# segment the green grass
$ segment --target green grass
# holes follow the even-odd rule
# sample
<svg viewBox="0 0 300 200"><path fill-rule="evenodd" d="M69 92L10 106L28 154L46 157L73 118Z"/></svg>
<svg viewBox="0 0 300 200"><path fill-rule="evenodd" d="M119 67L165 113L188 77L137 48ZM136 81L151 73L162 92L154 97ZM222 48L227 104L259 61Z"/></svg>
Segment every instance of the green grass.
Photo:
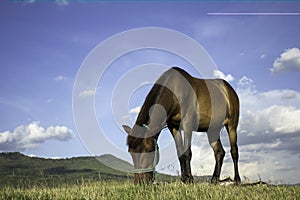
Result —
<svg viewBox="0 0 300 200"><path fill-rule="evenodd" d="M25 187L21 188L5 187L0 189L0 199L110 199L140 199L144 200L151 199L219 199L265 199L300 199L300 186L270 186L266 185L244 186L229 186L213 185L202 183L187 185L177 182L168 184L152 185L135 185L130 181L106 181L104 182L88 182L75 185L62 185L57 187L39 186Z"/></svg>
<svg viewBox="0 0 300 200"><path fill-rule="evenodd" d="M123 199L140 199L144 200L153 199L218 199L252 199L268 199L272 200L279 199L300 199L300 186L273 186L269 185L241 186L232 186L212 185L207 183L203 183L204 179L195 179L195 184L186 185L181 183L178 178L160 174L156 174L156 180L163 182L171 182L170 184L148 185L133 185L133 175L111 169L92 157L82 157L56 160L37 158L31 158L18 153L0 153L0 200L18 199L46 199ZM110 155L100 156L101 159L105 159L105 163L109 162L113 165L122 165L130 167L128 163Z"/></svg>

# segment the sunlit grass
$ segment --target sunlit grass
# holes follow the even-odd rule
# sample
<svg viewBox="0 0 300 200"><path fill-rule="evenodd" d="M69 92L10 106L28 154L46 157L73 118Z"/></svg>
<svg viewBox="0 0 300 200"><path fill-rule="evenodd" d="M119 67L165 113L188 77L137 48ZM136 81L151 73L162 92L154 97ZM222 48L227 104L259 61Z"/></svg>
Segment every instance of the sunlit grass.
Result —
<svg viewBox="0 0 300 200"><path fill-rule="evenodd" d="M118 181L109 181L105 182L97 182L85 183L74 185L62 185L55 187L42 186L22 187L17 188L9 187L0 188L0 199L111 199L140 199L144 200L149 199L261 199L300 199L300 186L270 186L266 185L244 186L230 186L212 185L204 183L185 185L180 182L176 182L168 184L148 185L135 185L130 181L116 182Z"/></svg>

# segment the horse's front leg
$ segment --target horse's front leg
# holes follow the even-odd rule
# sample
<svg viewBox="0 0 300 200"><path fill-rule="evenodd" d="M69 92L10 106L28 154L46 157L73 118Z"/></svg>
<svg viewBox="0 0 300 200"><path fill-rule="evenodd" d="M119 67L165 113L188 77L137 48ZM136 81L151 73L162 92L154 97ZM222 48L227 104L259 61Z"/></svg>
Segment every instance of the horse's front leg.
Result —
<svg viewBox="0 0 300 200"><path fill-rule="evenodd" d="M181 180L185 183L193 183L193 177L191 171L191 164L192 155L191 146L192 134L193 130L197 130L198 124L197 122L199 121L196 115L188 115L190 116L186 116L183 120L184 140L183 147L183 151L182 158L180 158L185 164L185 177ZM186 113L192 113L194 112L190 111Z"/></svg>
<svg viewBox="0 0 300 200"><path fill-rule="evenodd" d="M185 148L180 131L174 128L172 131L172 132L176 146L178 158L180 163L181 171L181 178L182 182L187 183L191 183L193 182L193 178L191 172L191 168L190 163L192 154L191 149L191 147Z"/></svg>
<svg viewBox="0 0 300 200"><path fill-rule="evenodd" d="M191 171L191 166L190 164L192 156L191 147L190 147L181 155L180 155L179 159L181 167L181 178L182 182L187 183L193 183L193 177Z"/></svg>

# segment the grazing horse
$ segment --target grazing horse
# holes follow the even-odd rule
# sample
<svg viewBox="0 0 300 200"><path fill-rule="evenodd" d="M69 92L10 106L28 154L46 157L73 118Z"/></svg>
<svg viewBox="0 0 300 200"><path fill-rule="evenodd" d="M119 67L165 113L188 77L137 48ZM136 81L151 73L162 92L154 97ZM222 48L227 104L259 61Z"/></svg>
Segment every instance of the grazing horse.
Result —
<svg viewBox="0 0 300 200"><path fill-rule="evenodd" d="M131 128L123 124L124 129L128 134L127 140L128 150L133 158L135 177L134 183L149 183L154 181L153 172L159 159L159 154L157 142L161 130L167 125L174 139L181 168L181 180L185 183L193 183L193 178L190 163L192 155L191 148L192 131L203 132L207 132L209 142L214 152L215 160L215 167L211 182L215 184L218 183L225 152L222 146L219 135L222 128L225 126L228 132L231 148L231 154L234 164L235 182L240 182L240 178L238 170L238 163L237 130L239 115L239 100L237 94L233 89L225 80L219 79L201 79L195 78L182 69L177 67L173 67L162 74L156 82L148 94L138 115L135 125Z"/></svg>

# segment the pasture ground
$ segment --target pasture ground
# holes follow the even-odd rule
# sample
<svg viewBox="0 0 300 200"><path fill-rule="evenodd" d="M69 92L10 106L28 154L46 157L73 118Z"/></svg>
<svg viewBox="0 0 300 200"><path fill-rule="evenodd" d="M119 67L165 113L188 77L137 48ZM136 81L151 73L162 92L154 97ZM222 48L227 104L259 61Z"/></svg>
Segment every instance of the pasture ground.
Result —
<svg viewBox="0 0 300 200"><path fill-rule="evenodd" d="M223 199L228 199L232 200L237 199L254 199L265 200L269 199L273 200L278 199L300 199L300 186L275 186L259 184L252 186L239 186L231 185L227 186L221 185L213 185L206 183L198 183L187 185L180 182L175 182L167 184L145 185L134 185L131 180L129 181L120 181L86 182L71 185L65 184L57 186L31 186L11 187L9 186L0 188L0 199L46 199L110 199L120 199L124 200L129 199L144 199L142 200L161 199L214 199L218 200Z"/></svg>

